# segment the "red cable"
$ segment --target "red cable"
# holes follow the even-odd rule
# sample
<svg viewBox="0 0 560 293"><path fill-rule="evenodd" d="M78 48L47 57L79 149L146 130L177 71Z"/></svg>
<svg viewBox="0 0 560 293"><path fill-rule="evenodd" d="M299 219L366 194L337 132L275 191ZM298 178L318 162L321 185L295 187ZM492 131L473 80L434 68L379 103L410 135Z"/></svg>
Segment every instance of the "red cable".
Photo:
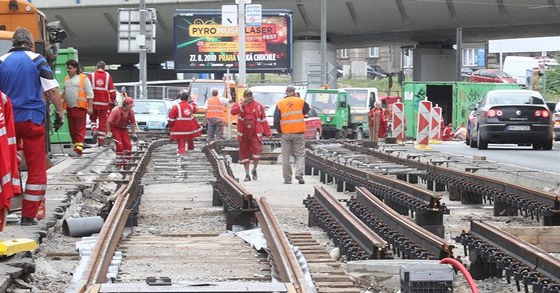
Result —
<svg viewBox="0 0 560 293"><path fill-rule="evenodd" d="M471 293L477 293L479 292L473 279L469 272L464 266L464 265L455 259L451 258L445 258L440 261L440 264L450 264L455 268L460 270L467 281L471 289Z"/></svg>

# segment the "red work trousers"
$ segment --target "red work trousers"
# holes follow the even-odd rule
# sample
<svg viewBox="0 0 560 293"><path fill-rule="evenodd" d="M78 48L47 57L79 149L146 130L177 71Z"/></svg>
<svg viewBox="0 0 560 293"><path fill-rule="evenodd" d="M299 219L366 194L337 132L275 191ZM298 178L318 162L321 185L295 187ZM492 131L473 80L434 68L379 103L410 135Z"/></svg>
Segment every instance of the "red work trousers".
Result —
<svg viewBox="0 0 560 293"><path fill-rule="evenodd" d="M178 154L182 155L186 154L186 144L187 146L189 151L192 150L194 150L194 139L177 139L178 153Z"/></svg>
<svg viewBox="0 0 560 293"><path fill-rule="evenodd" d="M128 129L124 128L118 128L112 127L113 139L116 146L116 151L115 151L117 158L116 157L117 163L117 167L124 167L127 163L130 158L130 155L132 147L129 134Z"/></svg>
<svg viewBox="0 0 560 293"><path fill-rule="evenodd" d="M74 147L74 151L79 154L83 152L86 129L87 109L83 108L75 107L73 108L68 108L67 111L68 123L70 134Z"/></svg>
<svg viewBox="0 0 560 293"><path fill-rule="evenodd" d="M103 145L105 141L105 138L107 134L107 120L109 113L110 110L106 110L94 109L93 110L92 114L90 114L90 124L93 132L95 129L93 128L96 128L98 133L97 137L99 145ZM97 123L98 121L99 119L99 123Z"/></svg>
<svg viewBox="0 0 560 293"><path fill-rule="evenodd" d="M38 125L30 121L15 123L17 141L22 141L22 144L18 144L18 148L23 150L27 166L27 171L28 175L25 186L25 190L23 194L22 207L22 217L29 218L36 218L39 208L40 203L45 199L47 184L47 173L45 135L45 129L43 125ZM44 213L41 217L45 217Z"/></svg>
<svg viewBox="0 0 560 293"><path fill-rule="evenodd" d="M249 129L245 128L243 132L243 137L240 142L239 151L239 163L242 164L250 161L251 157L255 161L260 160L260 156L262 152L262 143L260 142L254 129Z"/></svg>

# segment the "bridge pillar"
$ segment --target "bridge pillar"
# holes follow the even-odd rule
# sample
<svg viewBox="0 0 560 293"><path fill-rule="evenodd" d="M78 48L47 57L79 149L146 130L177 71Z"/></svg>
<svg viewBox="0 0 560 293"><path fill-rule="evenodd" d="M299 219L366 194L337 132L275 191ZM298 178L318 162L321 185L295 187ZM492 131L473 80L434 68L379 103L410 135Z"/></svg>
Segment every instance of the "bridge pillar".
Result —
<svg viewBox="0 0 560 293"><path fill-rule="evenodd" d="M413 52L414 56L413 61L413 81L455 81L456 73L455 65L456 61L455 49L448 45L438 44L418 44Z"/></svg>
<svg viewBox="0 0 560 293"><path fill-rule="evenodd" d="M309 81L310 83L309 87L318 87L322 86L321 81L321 56L320 39L315 37L310 37L309 39L301 40L295 39L293 43L293 63L292 82ZM327 44L327 61L331 66L327 66L327 77L329 88L336 88L337 84L336 64L336 51L334 47Z"/></svg>

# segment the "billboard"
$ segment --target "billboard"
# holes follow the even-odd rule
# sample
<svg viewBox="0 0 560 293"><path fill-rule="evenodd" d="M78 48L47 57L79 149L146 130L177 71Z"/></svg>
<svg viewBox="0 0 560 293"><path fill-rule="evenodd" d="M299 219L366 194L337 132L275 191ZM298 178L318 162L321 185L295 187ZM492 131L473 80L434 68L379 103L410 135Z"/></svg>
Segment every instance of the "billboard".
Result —
<svg viewBox="0 0 560 293"><path fill-rule="evenodd" d="M221 10L215 9L178 9L174 16L174 51L175 71L189 73L226 72L227 67L232 72L238 72L239 26L222 26ZM260 26L245 26L246 73L261 73L266 72L281 73L292 72L292 21L291 10L272 10L262 9L262 21Z"/></svg>

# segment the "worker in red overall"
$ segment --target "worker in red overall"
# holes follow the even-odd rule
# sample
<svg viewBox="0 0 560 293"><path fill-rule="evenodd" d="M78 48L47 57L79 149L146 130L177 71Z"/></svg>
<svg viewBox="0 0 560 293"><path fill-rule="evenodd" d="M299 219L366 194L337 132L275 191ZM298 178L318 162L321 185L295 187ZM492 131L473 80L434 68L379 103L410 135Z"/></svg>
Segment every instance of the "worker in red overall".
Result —
<svg viewBox="0 0 560 293"><path fill-rule="evenodd" d="M130 159L130 155L132 148L128 128L130 126L132 134L132 138L136 141L138 139L136 135L136 123L134 111L132 108L134 107L133 99L131 97L127 97L120 106L115 107L111 112L107 120L107 138L113 138L116 146L115 152L117 157L117 166L119 169L123 169Z"/></svg>
<svg viewBox="0 0 560 293"><path fill-rule="evenodd" d="M243 101L234 104L230 111L232 115L238 115L238 134L237 139L239 143L239 163L244 165L246 175L244 181L250 181L251 177L249 173L250 162L251 156L253 160L253 167L252 174L253 180L257 180L257 168L262 150L262 138L263 134L267 136L271 137L271 130L266 119L266 115L264 106L253 99L253 95L251 90L245 91Z"/></svg>
<svg viewBox="0 0 560 293"><path fill-rule="evenodd" d="M10 199L15 195L22 193L18 169L17 151L14 121L14 117L12 113L12 106L10 101L6 95L0 91L0 180L0 233L4 229L6 217L10 209Z"/></svg>
<svg viewBox="0 0 560 293"><path fill-rule="evenodd" d="M97 70L88 76L93 87L93 111L90 115L90 124L93 135L97 132L97 140L99 145L102 146L106 143L104 141L108 131L106 128L108 116L116 99L116 90L113 83L112 77L105 70L106 63L100 60L97 64Z"/></svg>
<svg viewBox="0 0 560 293"><path fill-rule="evenodd" d="M386 136L388 128L388 123L385 114L385 110L381 106L381 101L377 100L374 105L374 108L371 109L369 113L368 126L370 130L370 139L371 139L377 142L377 138L383 138Z"/></svg>
<svg viewBox="0 0 560 293"><path fill-rule="evenodd" d="M186 143L189 151L194 150L194 139L202 135L202 128L199 124L194 116L198 109L195 103L189 101L190 97L187 91L181 91L179 94L180 103L173 106L168 116L168 125L170 128L170 139L177 141L179 160L182 160L187 151L186 150Z"/></svg>

